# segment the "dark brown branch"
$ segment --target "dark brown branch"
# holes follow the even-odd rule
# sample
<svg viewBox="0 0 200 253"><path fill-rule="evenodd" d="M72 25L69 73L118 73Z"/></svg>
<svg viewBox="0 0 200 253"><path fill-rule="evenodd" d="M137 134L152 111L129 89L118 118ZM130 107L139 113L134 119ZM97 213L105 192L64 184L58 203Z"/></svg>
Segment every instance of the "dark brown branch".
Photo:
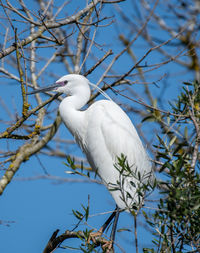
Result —
<svg viewBox="0 0 200 253"><path fill-rule="evenodd" d="M59 231L58 228L52 235L45 248L43 252L44 253L51 253L64 241L68 239L75 238L80 239L80 238L88 240L87 239L82 231L72 231L66 230L65 233L64 233L59 236L57 236L57 235ZM95 243L93 242L95 245L95 247L97 247L101 245L104 245L107 241L105 238L101 237L95 237Z"/></svg>

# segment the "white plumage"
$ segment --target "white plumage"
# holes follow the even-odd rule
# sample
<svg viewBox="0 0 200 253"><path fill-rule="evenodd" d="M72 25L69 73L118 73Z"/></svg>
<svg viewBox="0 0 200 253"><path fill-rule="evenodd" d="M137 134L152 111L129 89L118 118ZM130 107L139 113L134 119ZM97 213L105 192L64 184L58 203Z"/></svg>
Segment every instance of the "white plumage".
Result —
<svg viewBox="0 0 200 253"><path fill-rule="evenodd" d="M53 87L55 91L67 94L68 95L60 104L59 109L62 120L73 136L85 154L89 163L94 171L95 170L110 191L118 207L124 209L130 208L134 203L138 204L138 195L136 192L140 184L136 177L133 175L135 171L140 172L141 177L147 178L143 179L143 183L147 183L148 179L152 177L151 164L136 130L131 121L124 111L115 103L109 100L101 100L94 103L85 110L81 110L87 103L90 97L91 93L88 80L83 76L74 74L70 74L60 78ZM114 165L117 164L118 158L123 154L126 158L132 172L126 177L121 175ZM47 91L53 88L46 88ZM113 190L113 188L118 188L118 190Z"/></svg>
<svg viewBox="0 0 200 253"><path fill-rule="evenodd" d="M89 82L84 76L74 75L67 75L59 79L57 82L61 83L67 80L66 86L58 88L57 91L71 95L65 98L60 104L59 109L61 117L66 126L75 138L77 142L85 154L89 163L94 171L95 170L109 190L115 186L120 188L117 183L120 179L120 173L114 166L117 162L117 158L122 154L127 157L128 163L132 170L136 170L140 172L141 175L149 177L151 170L151 164L136 130L131 121L124 111L114 102L107 100L101 100L94 103L86 110L81 111L80 109L87 103L90 97L90 91ZM133 197L132 201L130 198L123 197L119 190L111 191L111 193L118 207L123 209L131 206L135 202L137 203L136 187L133 187L130 183L132 180L137 186L138 181L132 176L126 178L121 190L129 193Z"/></svg>

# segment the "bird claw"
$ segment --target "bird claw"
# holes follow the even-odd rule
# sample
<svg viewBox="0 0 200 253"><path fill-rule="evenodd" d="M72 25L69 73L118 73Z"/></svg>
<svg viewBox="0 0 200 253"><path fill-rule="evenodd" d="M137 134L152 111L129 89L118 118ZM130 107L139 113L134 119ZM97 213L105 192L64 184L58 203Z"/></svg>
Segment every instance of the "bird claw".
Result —
<svg viewBox="0 0 200 253"><path fill-rule="evenodd" d="M111 241L105 240L105 242L102 246L103 252L108 253L113 252L113 241L109 240Z"/></svg>
<svg viewBox="0 0 200 253"><path fill-rule="evenodd" d="M88 244L92 239L92 242L96 244L96 238L101 237L102 236L102 232L100 228L100 230L96 232L91 232L89 235L87 242Z"/></svg>
<svg viewBox="0 0 200 253"><path fill-rule="evenodd" d="M112 250L113 246L113 242L111 239L110 241L105 239L106 238L102 238L101 236L102 236L103 231L102 233L101 228L99 231L90 233L90 234L87 241L88 244L91 240L95 245L97 242L97 240L96 239L100 237L101 237L101 247L102 247L103 252L108 253L113 252Z"/></svg>

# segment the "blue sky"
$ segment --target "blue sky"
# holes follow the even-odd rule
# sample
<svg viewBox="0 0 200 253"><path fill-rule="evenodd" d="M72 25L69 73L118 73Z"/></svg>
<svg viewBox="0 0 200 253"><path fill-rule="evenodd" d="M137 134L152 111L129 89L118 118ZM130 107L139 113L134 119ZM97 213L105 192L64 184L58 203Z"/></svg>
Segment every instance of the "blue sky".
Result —
<svg viewBox="0 0 200 253"><path fill-rule="evenodd" d="M9 185L0 199L0 220L4 222L0 226L0 252L4 253L23 252L33 253L42 251L53 232L57 229L60 229L61 233L67 229L71 230L78 220L72 215L72 209L81 211L81 204L86 206L88 202L88 194L90 197L90 214L95 216L91 217L88 222L91 227L99 228L109 215L100 213L112 211L115 207L115 203L105 187L94 183L79 183L75 182L61 183L51 179L25 180L27 178L38 177L45 174L43 169L38 161L37 157L31 157L29 161L23 163L20 169L16 174L14 179ZM182 83L186 77L176 77L176 73L180 73L183 69L178 68L176 64L172 64L149 73L149 78L154 81L157 77L168 73L173 81L166 92L164 99L166 108L168 108L168 100L172 101L176 97ZM78 176L69 175L64 172L69 169L64 164L64 159L60 159L41 155L39 159L50 175L54 176L58 176L62 178L79 179ZM99 43L103 43L114 44L113 51L115 55L120 51L121 47L120 43L112 43L117 37L117 31L123 32L128 35L128 31L125 24L119 24L118 30L111 26L99 30L97 38ZM6 85L4 78L1 78L2 96L5 100L7 104L15 104L17 108L20 112L21 102L18 98L20 97L20 90L17 83L10 80L10 86ZM116 241L127 252L134 252L133 232L126 231L118 233ZM141 224L143 220L139 218L138 230L139 248L151 246L151 237L146 228ZM122 213L120 217L118 229L125 227L133 231L133 219L129 213ZM122 74L132 63L126 55L116 65L115 70ZM139 41L133 49L135 54L139 57L143 55L149 48L140 38ZM54 76L59 77L65 74L63 64L51 65L48 71L54 70ZM124 13L131 15L133 6L129 0L120 5ZM67 8L68 14L78 11L77 6L81 7L84 1L77 1L75 7L74 0ZM148 139L156 140L152 135L154 130L152 123L145 123L145 132L149 134ZM1 148L9 145L9 150L16 149L15 142L1 140ZM94 84L103 72L97 69L93 74L88 77ZM152 53L147 59L149 64L158 62L159 58L157 53ZM68 152L73 155L78 155L83 156L80 150L74 145ZM54 77L46 79L43 77L40 81L41 85L46 85L55 81ZM138 85L134 87L143 99L144 90L142 85ZM111 8L107 8L104 14L111 15L116 15L116 19L119 18L115 11ZM0 105L0 111L1 119L6 119L7 115L4 108ZM162 87L162 82L160 82L160 87L152 87L154 94L160 94ZM73 139L62 124L61 131L68 138ZM64 243L64 245L77 246L77 240L72 240ZM48 108L49 110L57 107L57 103L53 102ZM130 116L134 123L137 124L138 117L134 118L133 112ZM116 101L120 100L112 92L108 92ZM97 56L105 53L95 49ZM130 101L120 98L125 103L130 104ZM5 126L0 124L0 130L3 131ZM55 252L65 252L61 248ZM30 100L34 107L34 100L30 99ZM38 70L42 65L38 64L37 66ZM89 66L93 64L92 60L88 65ZM158 7L158 12L163 12ZM193 77L188 75L188 80ZM105 63L109 63L109 58ZM146 205L151 206L151 202Z"/></svg>

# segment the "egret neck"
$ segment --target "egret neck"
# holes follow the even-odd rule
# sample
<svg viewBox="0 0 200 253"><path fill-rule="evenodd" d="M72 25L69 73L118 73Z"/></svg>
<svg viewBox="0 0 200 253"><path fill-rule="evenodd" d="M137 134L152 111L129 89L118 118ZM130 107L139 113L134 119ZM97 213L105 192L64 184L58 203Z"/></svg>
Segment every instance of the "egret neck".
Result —
<svg viewBox="0 0 200 253"><path fill-rule="evenodd" d="M82 137L84 129L88 126L85 126L86 122L84 119L85 119L85 111L81 111L80 109L86 105L90 98L91 92L88 84L86 83L84 86L78 87L72 91L70 95L64 98L60 104L59 109L60 114L63 121L66 126L70 131L72 135L76 137L78 133L79 137Z"/></svg>

